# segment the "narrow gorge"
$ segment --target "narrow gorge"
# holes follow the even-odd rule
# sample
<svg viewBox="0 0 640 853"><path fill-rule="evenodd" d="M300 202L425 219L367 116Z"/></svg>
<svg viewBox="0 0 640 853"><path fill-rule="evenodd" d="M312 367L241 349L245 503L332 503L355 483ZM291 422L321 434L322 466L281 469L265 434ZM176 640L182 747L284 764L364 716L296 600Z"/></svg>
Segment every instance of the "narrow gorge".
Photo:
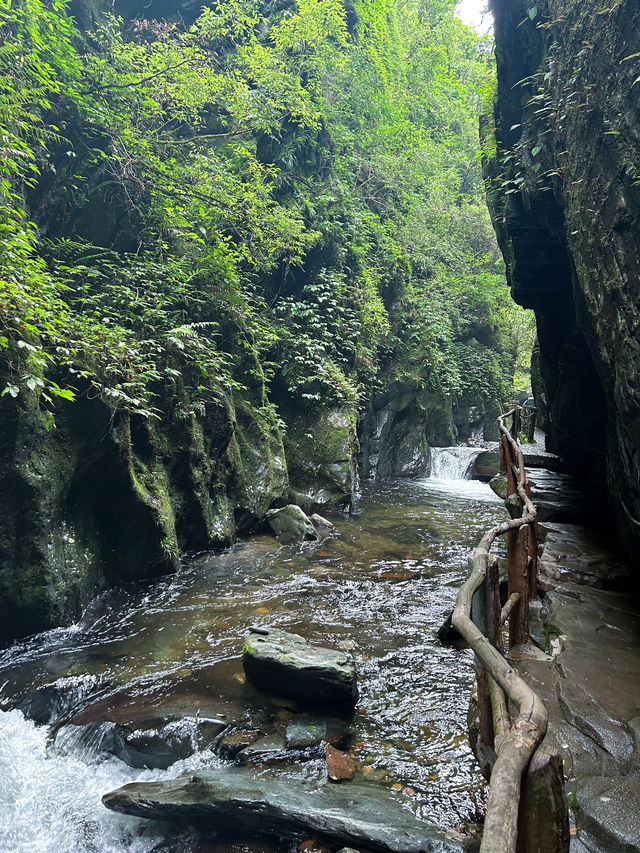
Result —
<svg viewBox="0 0 640 853"><path fill-rule="evenodd" d="M454 626L464 588L483 558L482 583L468 600L470 632L490 639L510 678L522 677L546 711L542 748L518 775L518 853L637 853L640 842L640 662L637 557L640 547L640 13L636 0L129 0L0 0L0 853L472 853L496 853L487 809L501 748L525 714ZM545 760L557 783L548 806L531 780ZM499 528L491 558L481 541Z"/></svg>

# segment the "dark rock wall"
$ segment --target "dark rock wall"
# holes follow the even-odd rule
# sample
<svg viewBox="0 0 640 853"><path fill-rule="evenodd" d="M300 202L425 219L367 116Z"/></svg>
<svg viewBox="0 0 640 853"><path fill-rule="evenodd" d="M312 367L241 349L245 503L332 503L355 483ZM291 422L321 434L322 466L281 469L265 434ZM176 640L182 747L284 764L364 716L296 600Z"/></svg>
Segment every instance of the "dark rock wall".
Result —
<svg viewBox="0 0 640 853"><path fill-rule="evenodd" d="M471 399L454 399L449 395L437 394L400 383L394 383L386 391L375 396L359 423L359 466L362 479L375 479L393 476L406 477L429 474L431 466L431 448L452 446L472 439L483 440L494 440L498 439L496 419L499 413L498 402L479 395Z"/></svg>
<svg viewBox="0 0 640 853"><path fill-rule="evenodd" d="M578 470L596 477L605 474L615 514L628 542L640 542L640 115L637 108L640 91L640 7L635 0L579 0L492 0L495 22L498 86L495 120L496 151L492 152L491 129L487 134L489 155L486 166L490 207L515 300L536 312L539 342L539 368L546 398L550 448L568 456Z"/></svg>
<svg viewBox="0 0 640 853"><path fill-rule="evenodd" d="M77 619L88 602L105 587L156 576L178 569L180 553L219 547L262 521L271 505L288 501L288 479L281 430L260 386L253 394L229 399L226 405L213 406L201 417L183 417L179 399L165 400L161 419L152 422L113 411L103 402L81 393L75 403L58 405L55 426L48 429L35 397L15 400L8 396L0 398L0 492L4 497L0 523L0 642Z"/></svg>

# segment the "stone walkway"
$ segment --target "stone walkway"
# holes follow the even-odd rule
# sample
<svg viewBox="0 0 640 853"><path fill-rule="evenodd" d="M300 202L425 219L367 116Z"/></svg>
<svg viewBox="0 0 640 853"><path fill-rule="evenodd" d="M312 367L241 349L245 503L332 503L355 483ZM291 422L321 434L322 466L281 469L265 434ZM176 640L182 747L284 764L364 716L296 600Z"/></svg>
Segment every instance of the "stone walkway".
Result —
<svg viewBox="0 0 640 853"><path fill-rule="evenodd" d="M539 567L541 586L547 592L540 606L532 606L532 634L540 646L551 652L548 660L519 660L514 664L545 703L550 715L547 742L558 749L563 758L568 796L575 821L570 853L640 853L640 604L628 594L612 590L625 571L620 559L581 525L560 522L540 523L540 534L544 539ZM531 479L539 478L540 471L531 471Z"/></svg>

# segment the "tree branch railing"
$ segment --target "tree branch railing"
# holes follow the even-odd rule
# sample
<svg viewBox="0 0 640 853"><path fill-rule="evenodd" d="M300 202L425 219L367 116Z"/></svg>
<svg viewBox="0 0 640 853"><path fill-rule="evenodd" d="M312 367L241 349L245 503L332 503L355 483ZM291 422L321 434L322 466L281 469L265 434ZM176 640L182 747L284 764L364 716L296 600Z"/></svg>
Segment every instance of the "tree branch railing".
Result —
<svg viewBox="0 0 640 853"><path fill-rule="evenodd" d="M566 853L569 848L568 815L560 756L547 750L537 762L531 761L546 733L548 718L547 710L537 695L515 671L503 654L503 625L508 621L510 650L529 642L529 599L537 594L537 513L526 476L523 453L517 439L519 418L517 407L498 417L501 440L501 471L507 474L507 506L513 518L489 529L470 556L470 576L458 593L451 622L476 654L480 740L494 753L481 853ZM493 543L501 535L508 535L508 600L501 609L497 561L490 553ZM509 714L509 704L518 709L514 719ZM508 418L512 419L511 430L505 425Z"/></svg>

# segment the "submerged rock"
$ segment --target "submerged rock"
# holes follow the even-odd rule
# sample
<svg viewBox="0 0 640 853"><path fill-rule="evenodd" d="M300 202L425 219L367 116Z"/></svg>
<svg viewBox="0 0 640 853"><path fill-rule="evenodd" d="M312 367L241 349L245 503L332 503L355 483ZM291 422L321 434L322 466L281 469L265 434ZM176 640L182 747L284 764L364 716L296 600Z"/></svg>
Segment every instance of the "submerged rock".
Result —
<svg viewBox="0 0 640 853"><path fill-rule="evenodd" d="M337 718L304 716L293 720L288 724L285 734L285 742L288 747L294 749L303 749L317 745L324 741L334 746L338 747L346 745L352 733L351 727L344 721Z"/></svg>
<svg viewBox="0 0 640 853"><path fill-rule="evenodd" d="M301 761L306 761L320 757L321 751L317 746L303 749L293 748L287 748L280 735L270 735L259 740L238 752L235 757L236 763L253 766L288 765L292 767Z"/></svg>
<svg viewBox="0 0 640 853"><path fill-rule="evenodd" d="M84 752L96 755L112 754L133 768L166 769L176 762L211 746L227 726L220 721L193 717L185 717L168 721L159 719L144 721L133 727L108 721L89 723L85 725L70 724L59 730L55 738L56 748L63 751L73 747L81 747Z"/></svg>
<svg viewBox="0 0 640 853"><path fill-rule="evenodd" d="M317 513L314 513L309 516L309 519L313 525L319 538L322 539L332 535L335 531L335 526L333 523Z"/></svg>
<svg viewBox="0 0 640 853"><path fill-rule="evenodd" d="M349 754L330 745L326 745L326 755L327 771L329 779L336 782L345 780L348 781L354 778L355 770L355 763Z"/></svg>
<svg viewBox="0 0 640 853"><path fill-rule="evenodd" d="M256 629L247 637L243 650L243 664L246 675L259 687L267 692L316 704L333 704L354 706L358 698L355 663L350 653L310 645L306 639L274 628Z"/></svg>
<svg viewBox="0 0 640 853"><path fill-rule="evenodd" d="M266 514L266 519L279 541L286 544L294 542L318 539L316 529L302 509L293 503L282 508L271 510Z"/></svg>
<svg viewBox="0 0 640 853"><path fill-rule="evenodd" d="M219 756L225 759L233 759L241 751L253 745L262 738L263 732L256 730L245 730L234 732L224 736L216 746L216 751Z"/></svg>
<svg viewBox="0 0 640 853"><path fill-rule="evenodd" d="M352 783L346 786L322 784L315 780L293 780L269 770L257 773L246 767L231 767L184 774L170 781L128 784L103 796L102 801L105 806L115 811L151 819L169 820L195 825L213 826L217 829L236 829L241 824L245 830L292 837L301 832L317 833L337 843L360 846L385 853L451 853L465 849L460 843L448 839L433 826L417 819L383 789L362 783Z"/></svg>

